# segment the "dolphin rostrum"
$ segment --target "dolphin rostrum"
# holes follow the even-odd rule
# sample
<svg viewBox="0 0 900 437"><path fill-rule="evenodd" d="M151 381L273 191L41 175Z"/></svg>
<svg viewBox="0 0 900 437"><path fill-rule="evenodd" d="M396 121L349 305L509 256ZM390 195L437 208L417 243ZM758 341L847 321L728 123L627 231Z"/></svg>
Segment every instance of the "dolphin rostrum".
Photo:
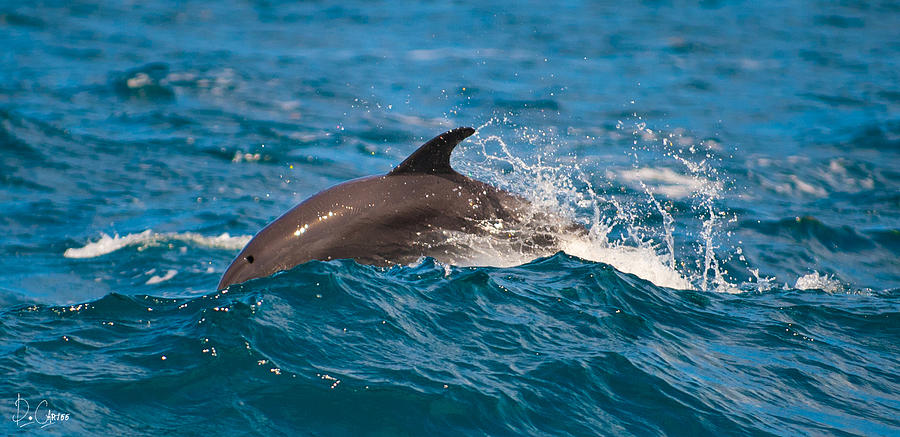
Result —
<svg viewBox="0 0 900 437"><path fill-rule="evenodd" d="M531 205L520 197L458 173L451 168L450 157L455 146L475 132L473 128L461 127L441 134L424 144L387 175L365 177L342 183L319 193L301 203L265 227L245 246L225 272L218 285L220 289L255 278L267 276L311 260L353 259L361 263L383 266L412 263L425 255L443 262L454 263L466 260L467 245L452 238L461 235L501 235L508 241L516 238L516 232L505 230L519 228L532 218L523 213ZM527 240L519 242L520 247L535 244L544 245L550 234L544 233L535 239L534 232Z"/></svg>

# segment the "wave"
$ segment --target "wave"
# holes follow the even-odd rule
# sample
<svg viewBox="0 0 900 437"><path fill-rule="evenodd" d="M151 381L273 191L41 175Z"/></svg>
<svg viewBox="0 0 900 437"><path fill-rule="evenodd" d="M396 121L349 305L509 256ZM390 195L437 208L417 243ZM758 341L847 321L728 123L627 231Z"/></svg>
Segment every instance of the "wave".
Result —
<svg viewBox="0 0 900 437"><path fill-rule="evenodd" d="M114 293L87 303L62 306L30 305L0 312L0 364L9 376L0 381L0 391L14 393L23 382L38 381L53 407L80 419L54 425L70 434L93 434L113 426L119 434L144 433L158 424L180 424L200 433L228 427L276 434L298 429L320 429L336 434L418 434L428 430L497 435L585 435L607 430L666 435L712 434L726 427L737 434L800 434L823 429L888 434L899 425L890 395L899 389L890 372L898 315L898 292L875 295L825 295L814 291L784 290L736 296L662 288L608 266L560 253L519 266L506 268L447 267L428 259L414 266L379 268L345 260L307 263L271 277L257 279L203 296L175 299ZM346 415L346 405L354 405L359 414ZM116 387L116 397L109 398L109 387ZM865 416L865 422L845 419Z"/></svg>
<svg viewBox="0 0 900 437"><path fill-rule="evenodd" d="M217 236L206 236L201 234L189 232L181 233L156 233L149 229L139 233L120 236L116 234L112 236L102 233L99 240L88 243L82 247L66 249L63 256L67 258L92 258L102 256L132 245L154 245L169 241L181 241L224 250L238 250L244 247L251 239L251 235L233 236L227 233L223 233Z"/></svg>
<svg viewBox="0 0 900 437"><path fill-rule="evenodd" d="M799 216L791 218L785 218L778 220L746 220L740 223L742 228L753 230L763 235L776 238L782 238L790 241L799 242L812 240L818 242L822 246L812 246L819 247L824 251L840 251L844 253L858 252L873 249L875 245L872 240L861 234L854 228L848 225L838 226L830 226L815 217L807 216Z"/></svg>

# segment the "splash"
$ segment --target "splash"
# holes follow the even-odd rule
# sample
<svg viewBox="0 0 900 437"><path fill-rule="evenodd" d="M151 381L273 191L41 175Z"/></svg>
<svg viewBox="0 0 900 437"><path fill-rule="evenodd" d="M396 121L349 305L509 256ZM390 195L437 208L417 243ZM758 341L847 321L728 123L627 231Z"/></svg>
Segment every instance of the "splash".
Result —
<svg viewBox="0 0 900 437"><path fill-rule="evenodd" d="M121 237L116 233L113 237L102 233L99 240L88 243L82 247L67 249L62 256L69 258L92 258L102 256L132 245L149 246L171 241L181 241L208 247L229 250L238 250L244 247L252 237L248 235L240 236L231 236L227 233L212 237L190 232L184 233L155 233L149 229L139 233L126 235Z"/></svg>
<svg viewBox="0 0 900 437"><path fill-rule="evenodd" d="M831 293L841 292L844 288L842 283L831 276L827 275L821 275L816 271L798 278L794 286L794 288L801 290L822 290Z"/></svg>
<svg viewBox="0 0 900 437"><path fill-rule="evenodd" d="M485 162L472 168L463 167L469 174L526 197L538 210L555 219L551 224L557 244L547 250L559 250L588 260L607 263L623 272L630 273L663 287L734 292L742 291L727 281L718 250L724 228L731 219L719 206L725 184L719 177L706 148L687 147L683 132L676 131L666 134L653 131L640 121L629 127L620 121L615 130L619 141L630 137L621 133L630 129L631 147L620 157L603 157L604 169L600 169L596 159L581 159L571 154L560 154L560 150L572 148L572 144L564 144L557 132L512 126L510 120L495 118L480 126L473 142L475 151ZM528 261L541 253L522 251L507 252L509 247L498 248L496 244L472 241L472 237L461 237L471 247L480 247L477 262L490 265L505 266ZM512 152L505 138L488 132L497 125L516 134L515 141L540 150L526 157ZM675 200L689 203L689 217L676 217L673 212ZM653 166L641 163L641 153L666 160ZM573 232L561 223L582 224L586 232ZM681 234L679 242L675 228L695 228ZM594 137L587 141L602 142L603 138Z"/></svg>

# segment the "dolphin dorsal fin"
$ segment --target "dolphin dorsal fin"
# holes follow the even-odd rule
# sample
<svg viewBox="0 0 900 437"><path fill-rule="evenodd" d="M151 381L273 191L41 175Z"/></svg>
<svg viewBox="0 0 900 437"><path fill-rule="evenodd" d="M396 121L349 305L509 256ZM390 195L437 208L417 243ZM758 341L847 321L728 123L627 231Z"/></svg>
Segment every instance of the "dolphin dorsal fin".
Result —
<svg viewBox="0 0 900 437"><path fill-rule="evenodd" d="M422 145L405 160L391 171L388 175L393 175L407 173L430 173L434 174L455 173L450 164L450 157L453 150L461 141L474 133L475 129L468 127L460 127L441 134Z"/></svg>

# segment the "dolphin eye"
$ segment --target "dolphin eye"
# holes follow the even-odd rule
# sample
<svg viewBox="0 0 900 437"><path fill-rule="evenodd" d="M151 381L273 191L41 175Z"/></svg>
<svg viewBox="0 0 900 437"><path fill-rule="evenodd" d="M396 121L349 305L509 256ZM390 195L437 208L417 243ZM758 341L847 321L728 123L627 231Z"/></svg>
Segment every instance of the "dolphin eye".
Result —
<svg viewBox="0 0 900 437"><path fill-rule="evenodd" d="M254 261L254 257L251 255L248 256L244 258L248 261L247 262L252 264Z"/></svg>

